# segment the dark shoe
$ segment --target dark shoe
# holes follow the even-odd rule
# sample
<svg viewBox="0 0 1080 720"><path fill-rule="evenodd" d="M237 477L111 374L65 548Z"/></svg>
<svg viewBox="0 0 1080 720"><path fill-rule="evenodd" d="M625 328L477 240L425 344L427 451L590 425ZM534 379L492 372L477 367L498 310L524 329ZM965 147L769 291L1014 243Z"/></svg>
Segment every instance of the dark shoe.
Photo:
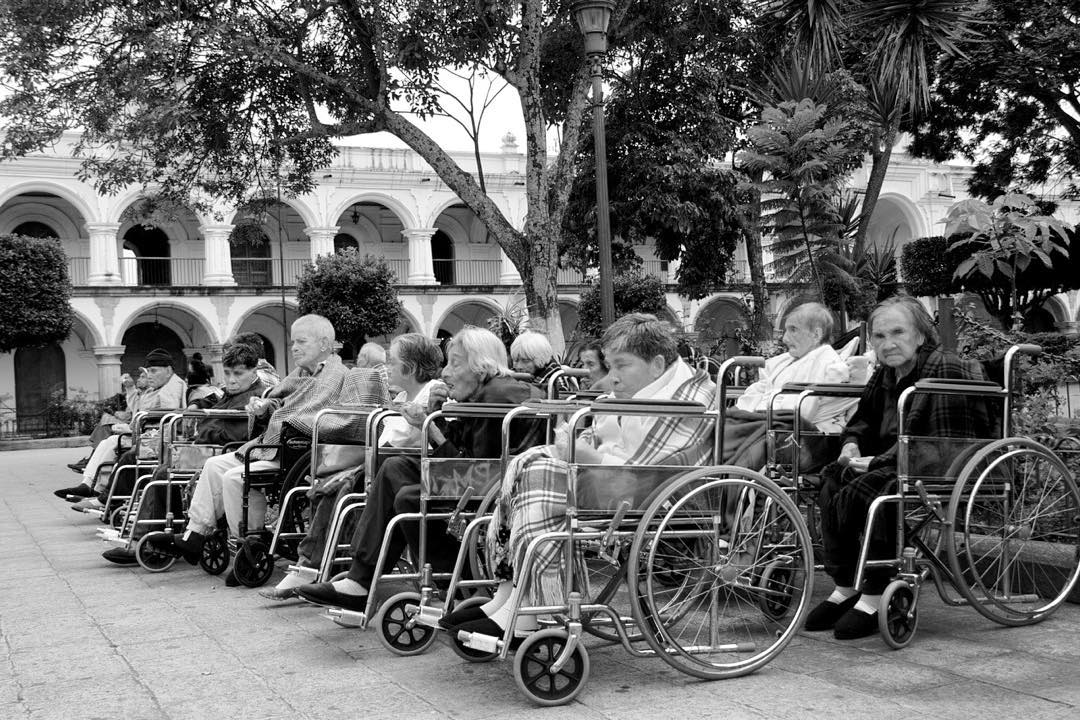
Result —
<svg viewBox="0 0 1080 720"><path fill-rule="evenodd" d="M454 631L464 624L484 619L488 616L482 611L482 605L472 605L460 610L456 610L438 620L439 626L445 630L450 631Z"/></svg>
<svg viewBox="0 0 1080 720"><path fill-rule="evenodd" d="M138 564L136 557L134 552L123 548L117 547L106 551L101 554L103 558L115 564L123 566L133 566Z"/></svg>
<svg viewBox="0 0 1080 720"><path fill-rule="evenodd" d="M877 633L879 629L877 612L870 614L853 608L842 616L835 624L834 637L839 640L846 640L857 639L871 636Z"/></svg>
<svg viewBox="0 0 1080 720"><path fill-rule="evenodd" d="M454 631L457 632L462 631L490 636L500 638L504 637L504 630L490 618L484 617L482 619L464 623L456 627ZM510 649L515 649L522 643L526 636L516 636L510 639Z"/></svg>
<svg viewBox="0 0 1080 720"><path fill-rule="evenodd" d="M94 495L93 489L86 484L80 483L79 485L54 491L54 495L62 499L68 499L69 496L75 496L79 498L86 498Z"/></svg>
<svg viewBox="0 0 1080 720"><path fill-rule="evenodd" d="M194 565L198 563L201 557L205 536L194 532L186 533L189 537L185 540L183 536L175 533L167 533L155 535L150 538L149 542L153 548L159 552L184 559L190 564Z"/></svg>
<svg viewBox="0 0 1080 720"><path fill-rule="evenodd" d="M306 584L296 588L296 594L303 599L314 604L327 607L335 607L363 613L366 609L368 594L354 595L340 593L334 587L332 582Z"/></svg>
<svg viewBox="0 0 1080 720"><path fill-rule="evenodd" d="M805 631L814 632L833 629L839 619L854 607L860 597L859 593L837 604L827 600L822 602L812 609L808 615L804 627Z"/></svg>
<svg viewBox="0 0 1080 720"><path fill-rule="evenodd" d="M227 574L225 579L225 583L226 587L240 587L242 584L237 577L233 568L231 568Z"/></svg>
<svg viewBox="0 0 1080 720"><path fill-rule="evenodd" d="M81 475L84 471L87 464L90 458L84 458L74 463L70 463L66 465L74 472Z"/></svg>

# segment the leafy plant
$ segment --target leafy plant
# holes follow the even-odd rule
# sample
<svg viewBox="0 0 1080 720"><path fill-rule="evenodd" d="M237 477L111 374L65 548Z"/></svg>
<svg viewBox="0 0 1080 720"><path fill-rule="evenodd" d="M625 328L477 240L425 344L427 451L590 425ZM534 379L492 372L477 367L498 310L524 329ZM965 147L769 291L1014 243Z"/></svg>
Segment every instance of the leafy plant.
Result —
<svg viewBox="0 0 1080 720"><path fill-rule="evenodd" d="M638 312L662 315L667 309L664 286L658 278L647 276L635 271L615 275L613 282L613 291L616 318L631 312ZM599 282L594 282L581 293L579 305L579 328L587 337L599 337L602 332L601 308Z"/></svg>
<svg viewBox="0 0 1080 720"><path fill-rule="evenodd" d="M948 241L942 236L934 236L912 240L902 247L900 262L901 274L909 294L916 296L939 296L951 293L954 285L953 276L957 265L948 253Z"/></svg>
<svg viewBox="0 0 1080 720"><path fill-rule="evenodd" d="M0 235L0 265L3 269L3 280L0 284L0 352L9 352L21 347L32 347L62 341L68 337L73 323L73 312L70 304L71 288L65 254L58 240L31 238L13 235Z"/></svg>
<svg viewBox="0 0 1080 720"><path fill-rule="evenodd" d="M397 327L401 305L397 296L397 278L385 259L369 255L360 256L354 248L348 248L343 253L318 256L314 267L306 267L297 284L297 296L301 314L316 313L330 319L341 341L348 340L354 348L359 348L367 337L389 334Z"/></svg>
<svg viewBox="0 0 1080 720"><path fill-rule="evenodd" d="M1024 315L1061 290L1080 284L1080 278L1062 272L1070 263L1069 226L1050 216L1039 214L1037 204L1029 197L1020 193L999 196L991 205L973 198L954 204L945 218L946 227L945 236L950 240L950 251L965 256L954 272L954 278L960 287L979 294L990 313L994 315L1007 327L1018 324Z"/></svg>

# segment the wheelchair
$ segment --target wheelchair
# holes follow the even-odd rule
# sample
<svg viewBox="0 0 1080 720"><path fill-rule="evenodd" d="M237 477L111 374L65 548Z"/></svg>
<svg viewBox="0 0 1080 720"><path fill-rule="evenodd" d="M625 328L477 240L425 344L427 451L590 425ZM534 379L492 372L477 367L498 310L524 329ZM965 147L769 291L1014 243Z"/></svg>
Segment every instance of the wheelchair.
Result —
<svg viewBox="0 0 1080 720"><path fill-rule="evenodd" d="M140 566L149 572L164 572L175 564L175 556L154 550L150 537L163 533L172 533L183 530L188 485L208 458L237 447L239 443L229 445L195 444L199 421L248 423L248 415L243 410L209 410L172 411L161 419L159 465L145 466L151 472L139 475L132 493L131 510L125 514L121 527L99 529L99 537L107 542L133 551ZM223 572L222 560L227 567L227 559L205 554L200 563L211 575ZM150 504L148 499L160 492L163 501L159 516L149 516L144 507ZM156 478L159 466L166 469L165 479Z"/></svg>
<svg viewBox="0 0 1080 720"><path fill-rule="evenodd" d="M487 505L502 476L505 458L440 457L432 455L428 438L431 426L438 420L490 419L503 421L518 406L480 403L450 403L427 416L421 428L420 458L421 478L418 512L399 513L390 520L385 530L365 610L357 612L341 608L327 608L326 616L341 625L364 629L374 624L381 643L395 654L406 656L424 653L438 637L434 626L441 612L436 604L442 594L438 586L450 580L452 573L436 571L429 561L429 550L433 537L432 523L446 523L448 535L458 540L461 528ZM389 555L395 536L411 524L418 528L418 548L408 548L410 557L405 562ZM457 592L468 593L482 591L492 584L489 578L458 580ZM379 602L384 586L412 584L412 589L397 592ZM419 622L412 616L422 610L431 619L430 624ZM379 447L373 455L377 461L390 449ZM332 547L341 548L336 543L328 543L327 552ZM504 448L509 446L508 434L504 439ZM373 471L369 476L369 482L376 478ZM408 450L399 450L397 454L409 454Z"/></svg>
<svg viewBox="0 0 1080 720"><path fill-rule="evenodd" d="M1017 355L1038 356L1042 349L1032 345L1013 346L1004 357L1004 384L954 380L920 380L901 394L898 403L899 448L896 491L877 497L870 505L854 583L860 588L869 569L888 568L897 572L881 596L878 615L880 635L888 646L899 649L909 645L917 631L919 588L931 580L946 606L971 606L987 619L1005 626L1025 626L1047 619L1075 589L1080 572L1080 493L1069 465L1075 466L1080 444L1064 442L1054 450L1035 439L1011 434L1012 412L1016 396L1013 380ZM913 460L913 447L941 439L912 436L907 425L913 400L919 395L976 397L1001 406L1001 437L973 441L953 456L944 477L926 474ZM871 537L879 523L895 523L895 557L870 559Z"/></svg>
<svg viewBox="0 0 1080 720"><path fill-rule="evenodd" d="M117 461L110 470L109 489L103 508L82 510L86 514L94 517L115 529L119 529L124 523L132 504L132 495L118 492L117 479L121 473L136 473L136 483L140 472L152 471L162 453L162 439L160 433L160 426L163 419L176 410L137 411L131 419L131 433L121 433L117 448ZM135 452L136 460L134 465L118 465L120 458L130 450ZM131 447L125 447L122 440L126 437L131 437Z"/></svg>
<svg viewBox="0 0 1080 720"><path fill-rule="evenodd" d="M539 705L561 705L576 697L588 681L589 659L584 640L585 633L618 640L634 657L657 656L680 671L706 680L739 676L755 671L770 661L792 640L806 613L812 591L814 560L809 533L797 506L786 491L758 472L731 466L593 466L577 464L571 442L565 522L561 530L545 533L530 542L518 564L518 601L512 609L511 628L522 615L538 616L543 629L526 637L513 657L515 682L524 695ZM562 414L572 411L568 425L571 438L589 421L605 415L671 417L714 423L710 451L718 453L726 392L719 388L714 408L708 409L696 403L602 400L580 407L521 408L518 413ZM564 599L545 605L526 603L532 566L546 546L563 555ZM508 657L512 642L459 630L453 641L461 656L476 662ZM468 554L489 518L478 518L469 523L447 597L456 596ZM417 625L431 623L421 608L409 608Z"/></svg>

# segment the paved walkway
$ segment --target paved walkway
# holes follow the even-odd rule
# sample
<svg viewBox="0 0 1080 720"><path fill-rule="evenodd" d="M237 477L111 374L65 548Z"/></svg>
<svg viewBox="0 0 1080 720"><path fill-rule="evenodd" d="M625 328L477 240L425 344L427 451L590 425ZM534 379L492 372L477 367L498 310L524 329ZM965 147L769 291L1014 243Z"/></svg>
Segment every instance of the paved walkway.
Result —
<svg viewBox="0 0 1080 720"><path fill-rule="evenodd" d="M80 449L18 451L0 454L0 536L5 583L0 593L0 718L125 718L437 718L679 718L818 718L826 716L885 719L994 717L1033 720L1080 717L1080 606L1067 606L1042 625L1017 629L1000 628L968 609L945 609L932 592L924 593L919 633L910 648L892 652L877 638L839 644L826 634L799 636L778 660L748 678L708 683L682 676L659 660L633 660L617 647L591 647L592 677L578 701L564 708L536 709L516 691L509 664L468 665L441 644L419 658L398 658L382 648L374 633L339 628L306 604L268 604L252 590L224 588L223 581L183 564L162 575L109 566L101 557L92 522L52 496L52 490L75 479L63 465L80 457Z"/></svg>

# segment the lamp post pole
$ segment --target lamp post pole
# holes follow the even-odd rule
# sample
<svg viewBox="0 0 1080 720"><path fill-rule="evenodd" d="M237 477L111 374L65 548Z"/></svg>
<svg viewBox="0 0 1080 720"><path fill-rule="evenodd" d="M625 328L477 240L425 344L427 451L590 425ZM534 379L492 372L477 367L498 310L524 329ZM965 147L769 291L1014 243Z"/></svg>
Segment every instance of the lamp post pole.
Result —
<svg viewBox="0 0 1080 720"><path fill-rule="evenodd" d="M599 266L602 326L606 329L615 319L613 291L613 275L607 179L605 124L602 81L603 61L607 51L607 28L614 5L614 0L580 0L573 5L573 10L585 39L585 51L589 59L592 85L594 146L596 178L597 216L597 236L599 247Z"/></svg>

